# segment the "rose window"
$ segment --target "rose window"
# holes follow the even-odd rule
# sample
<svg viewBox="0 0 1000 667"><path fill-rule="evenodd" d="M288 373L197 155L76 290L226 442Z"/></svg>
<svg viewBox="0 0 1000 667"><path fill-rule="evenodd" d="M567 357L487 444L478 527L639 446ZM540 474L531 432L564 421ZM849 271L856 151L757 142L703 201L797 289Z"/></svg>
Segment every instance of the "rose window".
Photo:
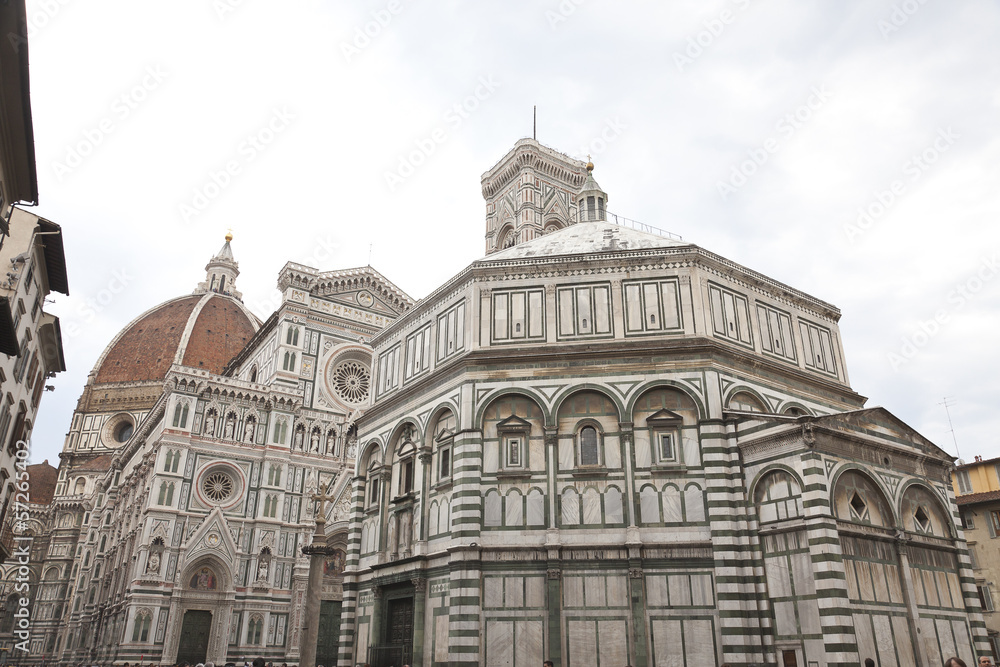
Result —
<svg viewBox="0 0 1000 667"><path fill-rule="evenodd" d="M333 388L339 398L349 403L360 404L367 400L369 394L370 374L367 368L359 362L351 360L339 364L333 371L332 376Z"/></svg>
<svg viewBox="0 0 1000 667"><path fill-rule="evenodd" d="M222 502L226 500L233 494L234 484L232 477L226 473L221 471L215 471L205 477L202 484L202 488L205 495L214 502Z"/></svg>

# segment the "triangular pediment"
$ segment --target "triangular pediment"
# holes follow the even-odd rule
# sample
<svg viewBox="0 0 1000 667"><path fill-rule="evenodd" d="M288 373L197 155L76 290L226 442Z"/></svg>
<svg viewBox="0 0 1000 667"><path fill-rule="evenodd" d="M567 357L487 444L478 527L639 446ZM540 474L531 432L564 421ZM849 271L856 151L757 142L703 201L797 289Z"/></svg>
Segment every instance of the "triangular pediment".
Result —
<svg viewBox="0 0 1000 667"><path fill-rule="evenodd" d="M392 307L376 293L371 290L365 290L361 289L351 292L346 292L340 293L326 297L331 301L338 304L357 309L396 317L401 313Z"/></svg>
<svg viewBox="0 0 1000 667"><path fill-rule="evenodd" d="M235 562L237 553L237 547L232 537L229 526L220 508L215 508L189 538L183 551L185 563L193 561L206 555L214 555L224 562Z"/></svg>
<svg viewBox="0 0 1000 667"><path fill-rule="evenodd" d="M646 418L647 425L652 426L678 425L682 423L683 419L680 415L667 409L662 409Z"/></svg>
<svg viewBox="0 0 1000 667"><path fill-rule="evenodd" d="M311 290L312 294L346 306L362 310L387 314L393 316L398 316L409 310L415 302L398 287L370 266L357 268L324 272L318 275Z"/></svg>
<svg viewBox="0 0 1000 667"><path fill-rule="evenodd" d="M521 431L530 430L531 426L531 423L524 419L516 415L512 415L497 424L497 431Z"/></svg>
<svg viewBox="0 0 1000 667"><path fill-rule="evenodd" d="M868 436L881 437L902 445L908 444L920 451L949 462L955 458L887 410L881 407L875 407L820 417L815 422L841 425L845 430L858 431Z"/></svg>

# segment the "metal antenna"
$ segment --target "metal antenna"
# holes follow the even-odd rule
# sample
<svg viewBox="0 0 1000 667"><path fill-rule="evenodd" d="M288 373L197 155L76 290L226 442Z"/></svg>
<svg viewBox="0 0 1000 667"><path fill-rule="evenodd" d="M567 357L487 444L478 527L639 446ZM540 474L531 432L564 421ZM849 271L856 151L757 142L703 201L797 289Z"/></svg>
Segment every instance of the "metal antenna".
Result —
<svg viewBox="0 0 1000 667"><path fill-rule="evenodd" d="M372 245L374 245L370 243L369 252L368 265L370 268L371 264L372 246Z"/></svg>
<svg viewBox="0 0 1000 667"><path fill-rule="evenodd" d="M943 401L939 404L944 406L953 440L958 458L961 458L953 425L950 415L949 407L955 404L953 401L949 404L950 397L944 397Z"/></svg>
<svg viewBox="0 0 1000 667"><path fill-rule="evenodd" d="M537 105L533 105L533 139L537 142Z"/></svg>

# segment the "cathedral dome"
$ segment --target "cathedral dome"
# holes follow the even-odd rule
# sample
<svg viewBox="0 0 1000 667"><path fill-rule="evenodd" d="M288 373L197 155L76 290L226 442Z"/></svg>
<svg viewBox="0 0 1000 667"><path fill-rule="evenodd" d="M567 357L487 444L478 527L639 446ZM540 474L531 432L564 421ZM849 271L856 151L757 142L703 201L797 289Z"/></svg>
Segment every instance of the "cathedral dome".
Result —
<svg viewBox="0 0 1000 667"><path fill-rule="evenodd" d="M239 300L227 295L208 292L168 300L144 313L127 325L113 340L95 366L93 376L96 384L141 382L163 380L172 364L176 363L220 374L226 365L250 341L260 324Z"/></svg>
<svg viewBox="0 0 1000 667"><path fill-rule="evenodd" d="M173 363L221 374L226 364L242 350L260 327L260 321L245 307L234 284L240 272L230 244L233 238L231 233L226 235L225 243L206 265L206 280L198 285L193 294L169 300L145 312L126 326L109 344L97 362L91 375L93 384L107 384L152 382L163 380Z"/></svg>

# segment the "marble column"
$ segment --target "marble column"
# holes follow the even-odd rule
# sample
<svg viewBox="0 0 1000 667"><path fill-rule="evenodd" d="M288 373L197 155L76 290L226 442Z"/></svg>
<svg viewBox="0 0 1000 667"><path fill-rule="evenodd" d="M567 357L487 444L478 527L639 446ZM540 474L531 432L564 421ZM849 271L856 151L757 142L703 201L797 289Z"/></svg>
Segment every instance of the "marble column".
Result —
<svg viewBox="0 0 1000 667"><path fill-rule="evenodd" d="M924 648L924 641L934 641L926 638L922 641L918 623L920 617L918 607L914 581L907 548L909 540L902 531L897 531L896 539L894 545L899 561L899 569L901 574L903 599L907 610L907 622L913 644L915 667L925 667Z"/></svg>
<svg viewBox="0 0 1000 667"><path fill-rule="evenodd" d="M319 625L324 564L327 556L333 555L333 550L327 547L325 543L325 524L326 520L323 511L318 511L316 519L316 530L311 544L302 548L303 554L310 556L309 573L305 612L303 616L302 637L299 663L300 667L315 667Z"/></svg>
<svg viewBox="0 0 1000 667"><path fill-rule="evenodd" d="M422 667L422 662L424 650L426 598L427 580L422 577L411 579L414 587L413 614L413 631L411 667Z"/></svg>
<svg viewBox="0 0 1000 667"><path fill-rule="evenodd" d="M548 621L548 654L543 660L551 660L556 667L560 667L562 663L561 651L562 647L561 634L561 568L559 562L554 562L550 560L547 569L547 585L546 589L547 595Z"/></svg>
<svg viewBox="0 0 1000 667"><path fill-rule="evenodd" d="M641 559L630 559L629 566L629 578L631 609L631 623L634 641L634 656L631 664L635 667L646 667L648 663L646 633L646 606L644 590L644 573L641 566Z"/></svg>

